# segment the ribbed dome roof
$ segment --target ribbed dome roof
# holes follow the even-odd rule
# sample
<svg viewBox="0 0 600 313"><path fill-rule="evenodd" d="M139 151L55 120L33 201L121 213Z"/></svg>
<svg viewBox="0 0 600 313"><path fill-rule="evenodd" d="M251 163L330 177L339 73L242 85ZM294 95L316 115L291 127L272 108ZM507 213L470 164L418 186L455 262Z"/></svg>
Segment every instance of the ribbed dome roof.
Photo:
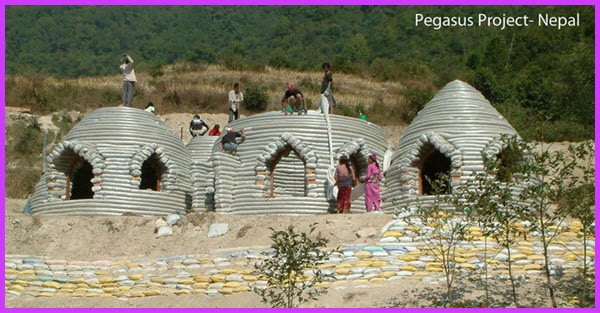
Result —
<svg viewBox="0 0 600 313"><path fill-rule="evenodd" d="M96 110L90 113L71 129L64 139L65 141L78 140L85 140L90 141L97 145L107 144L112 145L143 145L160 142L165 149L168 149L170 154L176 155L181 158L186 158L185 162L189 164L189 155L185 146L178 136L177 137L168 126L153 114L139 109L124 107L104 107Z"/></svg>
<svg viewBox="0 0 600 313"><path fill-rule="evenodd" d="M433 166L442 166L438 170L442 170L445 158L451 163L447 169L452 179L452 186L459 184L473 174L484 170L482 152L498 153L502 148L499 138L504 134L513 135L517 132L501 115L482 94L465 82L455 80L447 85L435 95L431 101L427 103L404 133L392 157L392 164L386 175L388 188L382 198L386 208L390 208L391 203L398 205L406 205L412 202L415 196L420 194L422 167L433 147L445 157L427 165L429 170Z"/></svg>
<svg viewBox="0 0 600 313"><path fill-rule="evenodd" d="M471 137L496 137L500 134L514 134L517 132L507 121L490 103L480 92L468 84L459 80L455 80L449 83L435 95L433 99L422 109L401 137L397 152L402 155L422 134L432 131L448 140L452 138Z"/></svg>

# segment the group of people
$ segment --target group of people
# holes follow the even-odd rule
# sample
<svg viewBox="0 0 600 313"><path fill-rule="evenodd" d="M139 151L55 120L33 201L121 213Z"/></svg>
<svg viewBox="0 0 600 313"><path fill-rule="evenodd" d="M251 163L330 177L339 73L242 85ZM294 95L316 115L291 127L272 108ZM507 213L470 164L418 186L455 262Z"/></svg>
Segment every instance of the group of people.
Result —
<svg viewBox="0 0 600 313"><path fill-rule="evenodd" d="M208 132L210 136L221 136L220 125L216 124L213 128L209 130L209 126L202 120L198 114L193 116L191 123L190 121L189 130L190 134L194 137L198 136L202 136Z"/></svg>
<svg viewBox="0 0 600 313"><path fill-rule="evenodd" d="M352 188L359 183L354 169L350 166L348 156L341 156L335 171L335 184L338 188L337 204L337 213L350 213ZM377 160L377 156L373 153L369 158L369 163L366 175L362 182L365 186L365 203L367 212L381 212L379 182L382 178L382 172ZM131 107L135 90L135 84L137 80L134 69L134 61L127 53L123 53L120 68L124 78L123 85L122 106ZM290 82L287 86L288 88L281 100L282 110L285 114L297 112L307 114L308 109L305 97L295 84ZM324 72L319 93L327 99L329 105L326 109L331 115L335 106L335 99L333 95L333 77L330 64L323 62L322 67ZM240 118L240 109L244 102L244 96L241 91L240 84L236 82L228 95L228 103L229 123ZM209 131L209 136L221 136L220 125L216 124L212 129L196 114L190 123L189 130L191 137L202 136ZM221 139L221 144L224 151L231 153L235 153L239 144L238 137L243 142L246 136L243 128L239 133L232 128L227 128ZM145 110L155 115L155 108L153 103L149 102ZM359 110L359 117L364 120L366 116Z"/></svg>
<svg viewBox="0 0 600 313"><path fill-rule="evenodd" d="M340 157L338 166L336 168L334 177L335 179L335 184L338 188L337 203L337 213L350 213L352 188L363 182L365 189L365 204L367 213L373 212L377 213L381 213L380 205L381 201L379 183L382 178L382 171L377 159L376 154L371 154L368 159L369 164L367 168L367 172L363 180L359 182L354 169L349 163L349 158L344 155Z"/></svg>
<svg viewBox="0 0 600 313"><path fill-rule="evenodd" d="M192 137L203 136L207 131L209 136L221 136L220 125L217 123L213 128L209 130L209 126L202 120L198 114L195 114L189 126L189 131ZM235 153L239 144L236 138L242 137L242 142L245 138L245 133L243 129L239 132L237 132L232 128L227 128L225 135L221 138L221 142L223 150L230 153Z"/></svg>
<svg viewBox="0 0 600 313"><path fill-rule="evenodd" d="M292 114L295 112L307 114L308 110L306 100L302 92L296 87L294 83L291 82L287 84L288 88L284 94L283 98L281 99L282 111L287 115L288 113ZM333 108L335 105L335 99L332 92L333 86L333 75L331 71L331 67L329 63L323 63L322 67L324 74L321 84L320 93L327 98L329 105L327 110L329 114L333 114ZM300 107L301 104L303 108Z"/></svg>
<svg viewBox="0 0 600 313"><path fill-rule="evenodd" d="M134 68L134 60L126 53L122 53L122 63L119 67L123 75L123 82L122 105L127 107L131 107L135 93L135 85L137 81ZM288 89L285 92L281 100L282 110L285 114L297 112L307 114L308 109L306 100L300 89L296 88L295 84L291 82L287 84ZM332 114L335 106L335 99L333 96L333 76L330 63L323 63L322 67L324 74L321 84L320 93L327 98L329 104L328 113ZM244 95L241 91L240 84L236 82L233 86L233 90L228 93L228 103L229 123L240 118L240 110L244 100ZM154 107L151 101L145 109L154 114Z"/></svg>

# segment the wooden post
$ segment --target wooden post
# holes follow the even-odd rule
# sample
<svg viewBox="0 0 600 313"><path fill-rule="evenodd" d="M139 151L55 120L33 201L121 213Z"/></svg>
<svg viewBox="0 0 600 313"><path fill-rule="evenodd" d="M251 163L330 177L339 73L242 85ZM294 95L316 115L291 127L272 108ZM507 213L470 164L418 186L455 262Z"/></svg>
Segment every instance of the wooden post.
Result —
<svg viewBox="0 0 600 313"><path fill-rule="evenodd" d="M43 134L43 142L42 165L42 173L43 175L46 171L46 154L47 138L47 134L45 131Z"/></svg>

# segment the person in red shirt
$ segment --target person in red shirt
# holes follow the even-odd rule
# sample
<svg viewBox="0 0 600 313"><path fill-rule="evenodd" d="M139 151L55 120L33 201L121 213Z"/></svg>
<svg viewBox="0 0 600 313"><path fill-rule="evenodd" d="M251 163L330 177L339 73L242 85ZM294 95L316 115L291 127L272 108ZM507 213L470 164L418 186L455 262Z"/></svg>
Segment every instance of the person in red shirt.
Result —
<svg viewBox="0 0 600 313"><path fill-rule="evenodd" d="M220 126L221 125L217 124L209 131L209 136L219 136L221 135Z"/></svg>

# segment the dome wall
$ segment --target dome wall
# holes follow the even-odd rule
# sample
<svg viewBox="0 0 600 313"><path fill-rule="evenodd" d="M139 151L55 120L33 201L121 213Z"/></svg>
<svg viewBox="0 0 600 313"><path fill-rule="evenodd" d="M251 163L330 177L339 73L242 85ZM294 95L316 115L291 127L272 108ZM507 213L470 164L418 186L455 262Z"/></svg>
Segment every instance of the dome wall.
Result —
<svg viewBox="0 0 600 313"><path fill-rule="evenodd" d="M186 146L192 158L191 169L191 178L192 210L197 211L214 210L214 179L215 175L212 163L212 159L213 147L218 138L217 136L197 136L192 138Z"/></svg>

